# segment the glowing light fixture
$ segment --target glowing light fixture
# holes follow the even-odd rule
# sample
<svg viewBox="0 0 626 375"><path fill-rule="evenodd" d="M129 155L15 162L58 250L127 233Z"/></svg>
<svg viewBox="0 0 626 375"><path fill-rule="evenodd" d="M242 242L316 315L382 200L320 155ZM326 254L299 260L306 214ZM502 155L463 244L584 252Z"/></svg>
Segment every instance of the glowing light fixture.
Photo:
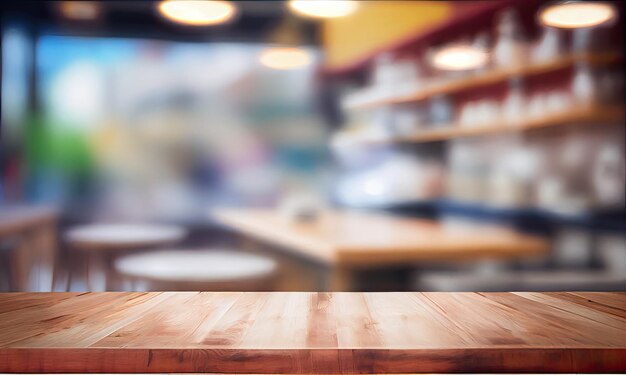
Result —
<svg viewBox="0 0 626 375"><path fill-rule="evenodd" d="M290 0L289 5L290 9L296 13L307 17L320 18L334 18L346 16L354 12L358 8L358 4L356 1L344 0Z"/></svg>
<svg viewBox="0 0 626 375"><path fill-rule="evenodd" d="M260 62L264 65L272 69L287 70L301 68L309 65L312 61L312 57L309 51L302 48L292 47L271 47L273 48L268 48L262 51L260 57Z"/></svg>
<svg viewBox="0 0 626 375"><path fill-rule="evenodd" d="M100 5L92 1L64 1L57 3L58 9L63 17L74 20L79 20L84 21L97 19L101 13L101 9Z"/></svg>
<svg viewBox="0 0 626 375"><path fill-rule="evenodd" d="M471 45L459 44L445 47L435 52L431 62L434 67L444 70L451 70L455 71L468 70L480 68L486 65L488 61L488 53L484 50Z"/></svg>
<svg viewBox="0 0 626 375"><path fill-rule="evenodd" d="M224 23L232 19L237 14L237 9L233 3L227 1L213 0L164 0L159 3L158 8L159 12L165 17L175 22L188 25L197 26L201 26L214 25Z"/></svg>
<svg viewBox="0 0 626 375"><path fill-rule="evenodd" d="M548 6L541 10L539 14L539 19L543 25L561 28L581 28L597 26L606 23L615 19L617 14L615 7L611 4L603 2L589 2L581 1L579 2L562 2Z"/></svg>
<svg viewBox="0 0 626 375"><path fill-rule="evenodd" d="M291 16L287 16L272 30L268 36L267 41L270 46L265 49L260 53L259 58L260 63L265 66L273 69L286 70L303 68L311 64L313 60L311 51L302 47L305 39L300 26L300 22L296 18Z"/></svg>

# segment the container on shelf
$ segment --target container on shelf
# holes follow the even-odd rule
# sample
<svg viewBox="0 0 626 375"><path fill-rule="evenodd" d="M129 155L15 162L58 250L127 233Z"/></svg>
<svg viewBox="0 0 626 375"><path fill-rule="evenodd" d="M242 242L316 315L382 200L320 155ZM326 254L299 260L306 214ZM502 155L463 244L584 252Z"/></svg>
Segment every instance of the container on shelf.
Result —
<svg viewBox="0 0 626 375"><path fill-rule="evenodd" d="M501 12L497 19L497 23L496 30L497 36L493 52L494 66L501 68L510 68L524 65L526 63L527 47L524 34L520 24L518 14L516 10L512 8L508 8Z"/></svg>
<svg viewBox="0 0 626 375"><path fill-rule="evenodd" d="M526 100L523 86L523 82L521 78L517 77L510 80L508 91L502 103L501 114L502 118L506 124L518 124L522 122L526 113Z"/></svg>
<svg viewBox="0 0 626 375"><path fill-rule="evenodd" d="M566 47L564 43L564 35L563 30L551 27L543 27L541 39L537 42L532 51L531 60L534 63L541 63L555 60L561 56L566 52Z"/></svg>
<svg viewBox="0 0 626 375"><path fill-rule="evenodd" d="M576 64L574 76L572 82L572 87L571 89L574 100L577 106L591 106L597 103L598 95L598 90L596 78L589 64L585 61L581 61Z"/></svg>
<svg viewBox="0 0 626 375"><path fill-rule="evenodd" d="M626 164L623 145L608 142L596 152L592 169L592 188L595 204L600 207L624 207L625 203L626 189L625 185L626 177Z"/></svg>
<svg viewBox="0 0 626 375"><path fill-rule="evenodd" d="M432 97L430 101L429 114L429 119L431 124L436 126L439 125L446 125L452 123L454 116L453 109L453 105L452 101L450 97L446 95L437 95Z"/></svg>
<svg viewBox="0 0 626 375"><path fill-rule="evenodd" d="M573 227L564 227L559 230L555 236L553 248L554 262L561 267L576 267L583 268L591 265L593 254L593 247L592 234L590 230Z"/></svg>

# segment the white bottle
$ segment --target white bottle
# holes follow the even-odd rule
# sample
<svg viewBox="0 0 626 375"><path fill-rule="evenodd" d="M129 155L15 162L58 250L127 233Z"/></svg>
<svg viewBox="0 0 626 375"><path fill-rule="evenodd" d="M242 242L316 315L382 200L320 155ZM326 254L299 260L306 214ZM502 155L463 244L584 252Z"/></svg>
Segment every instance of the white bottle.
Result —
<svg viewBox="0 0 626 375"><path fill-rule="evenodd" d="M563 35L560 29L548 27L545 27L542 36L540 40L533 50L532 59L534 63L544 62L556 59L559 55L563 53L563 46L562 39Z"/></svg>
<svg viewBox="0 0 626 375"><path fill-rule="evenodd" d="M498 19L497 32L497 40L494 49L494 62L497 67L503 68L524 65L525 47L523 39L523 34L519 25L517 13L514 9L510 8L502 13Z"/></svg>
<svg viewBox="0 0 626 375"><path fill-rule="evenodd" d="M609 144L600 149L596 155L592 171L592 184L596 202L603 207L623 207L625 190L624 186L626 161L625 161L623 149L614 144Z"/></svg>
<svg viewBox="0 0 626 375"><path fill-rule="evenodd" d="M490 44L490 38L488 33L485 32L477 34L472 44L474 48L476 48L487 53L489 52ZM490 60L486 64L474 70L474 73L482 73L490 68Z"/></svg>
<svg viewBox="0 0 626 375"><path fill-rule="evenodd" d="M588 63L582 61L576 65L576 69L572 84L572 88L573 98L576 104L580 106L590 106L595 103L597 96L597 90L592 72Z"/></svg>
<svg viewBox="0 0 626 375"><path fill-rule="evenodd" d="M506 124L517 124L523 120L525 107L525 99L522 82L521 78L514 78L509 83L509 90L502 104L502 109L501 111L502 117Z"/></svg>

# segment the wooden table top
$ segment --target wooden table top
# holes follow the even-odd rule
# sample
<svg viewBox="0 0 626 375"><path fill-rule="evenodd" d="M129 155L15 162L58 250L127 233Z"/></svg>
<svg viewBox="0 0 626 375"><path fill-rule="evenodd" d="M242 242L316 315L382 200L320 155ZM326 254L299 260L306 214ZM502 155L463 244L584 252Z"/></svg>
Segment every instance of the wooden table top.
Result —
<svg viewBox="0 0 626 375"><path fill-rule="evenodd" d="M145 373L149 372L280 373L312 373L517 372L626 372L626 293L337 293L304 293L171 292L167 293L22 293L0 294L0 372L64 372Z"/></svg>
<svg viewBox="0 0 626 375"><path fill-rule="evenodd" d="M251 209L214 210L211 215L217 222L239 232L282 247L299 254L329 264L358 265L405 264L412 261L454 261L472 259L483 257L496 258L509 258L543 254L548 248L549 244L544 239L519 233L505 227L489 226L483 225L477 228L463 229L446 226L435 221L353 211L329 211L324 213L318 221L310 223L300 223L288 221L273 210Z"/></svg>
<svg viewBox="0 0 626 375"><path fill-rule="evenodd" d="M21 205L19 206L6 206L0 207L0 237L16 235L35 226L47 223L55 222L58 218L58 211L55 207L41 206L31 206Z"/></svg>

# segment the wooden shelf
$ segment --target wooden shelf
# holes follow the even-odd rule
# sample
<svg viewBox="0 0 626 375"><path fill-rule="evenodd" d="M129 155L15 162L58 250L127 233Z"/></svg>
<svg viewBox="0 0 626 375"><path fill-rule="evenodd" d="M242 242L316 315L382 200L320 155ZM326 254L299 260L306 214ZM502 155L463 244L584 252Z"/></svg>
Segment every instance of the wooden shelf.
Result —
<svg viewBox="0 0 626 375"><path fill-rule="evenodd" d="M458 138L508 133L573 124L593 124L607 122L624 122L625 111L623 106L605 107L599 106L587 109L572 110L536 119L530 119L517 124L505 124L501 122L471 127L462 127L457 124L449 125L442 128L417 132L411 135L384 138L380 137L375 138L371 137L345 136L351 138L349 142L365 144L421 143L440 141Z"/></svg>
<svg viewBox="0 0 626 375"><path fill-rule="evenodd" d="M447 95L476 89L503 83L514 77L532 77L573 67L577 62L586 62L592 65L602 65L615 63L620 61L624 57L620 54L609 53L605 54L581 55L575 55L565 56L552 61L528 65L506 69L497 69L478 75L446 82L434 84L427 88L418 90L413 93L384 98L380 98L358 101L352 104L346 104L346 109L365 109L388 105L409 103L422 101L437 95L447 94Z"/></svg>

